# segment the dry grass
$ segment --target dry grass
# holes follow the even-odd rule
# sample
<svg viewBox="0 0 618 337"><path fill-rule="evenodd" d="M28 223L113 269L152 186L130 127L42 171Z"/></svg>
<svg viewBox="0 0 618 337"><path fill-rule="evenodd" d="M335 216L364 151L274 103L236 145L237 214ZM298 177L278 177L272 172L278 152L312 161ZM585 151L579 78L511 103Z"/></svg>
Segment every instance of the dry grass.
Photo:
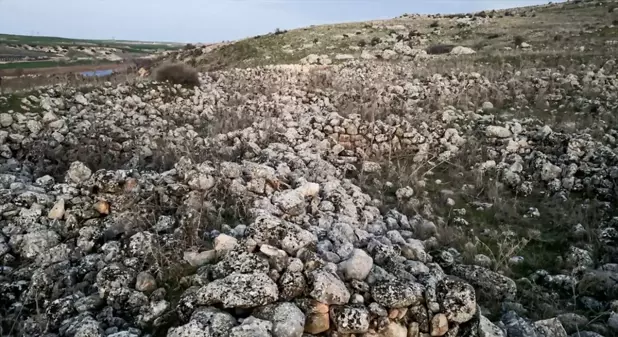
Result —
<svg viewBox="0 0 618 337"><path fill-rule="evenodd" d="M162 82L168 82L172 84L178 84L191 87L198 86L200 85L198 71L193 67L187 64L181 63L165 63L157 68L155 71L155 80Z"/></svg>
<svg viewBox="0 0 618 337"><path fill-rule="evenodd" d="M250 67L270 64L295 63L309 54L327 54L333 56L338 53L360 55L360 51L353 48L359 46L365 49L376 51L384 47L382 41L389 45L393 43L391 34L395 33L399 36L396 40L418 38L424 42L415 41L414 48L424 49L433 45L461 45L474 47L481 56L488 56L507 47L513 47L513 36L522 36L534 47L530 50L521 51L525 54L550 49L562 52L572 52L573 46L584 46L588 50L598 50L603 48L605 40L618 34L618 27L610 28L606 27L615 19L614 13L609 13L609 4L601 4L595 2L578 4L564 3L547 6L535 6L509 11L493 11L489 13L478 13L473 16L472 25L458 25L456 20L465 16L460 15L428 17L403 16L395 19L317 26L291 30L283 34L268 34L238 41L215 50L198 58L198 65L210 70L214 70L235 67ZM553 34L547 35L546 31L553 31L562 37L562 41L554 41ZM405 26L406 30L393 32L391 27L397 25ZM439 34L435 30L435 25L439 25Z"/></svg>

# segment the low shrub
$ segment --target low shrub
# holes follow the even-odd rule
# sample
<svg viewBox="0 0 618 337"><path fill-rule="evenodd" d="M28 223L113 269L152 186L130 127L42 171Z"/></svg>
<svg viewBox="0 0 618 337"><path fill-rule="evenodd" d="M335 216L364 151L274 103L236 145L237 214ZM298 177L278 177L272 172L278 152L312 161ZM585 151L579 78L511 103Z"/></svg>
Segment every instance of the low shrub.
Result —
<svg viewBox="0 0 618 337"><path fill-rule="evenodd" d="M427 54L433 55L450 53L453 48L455 47L454 45L444 44L436 44L438 45L433 45L427 48L426 50Z"/></svg>
<svg viewBox="0 0 618 337"><path fill-rule="evenodd" d="M515 46L519 46L525 41L523 37L519 35L515 36L514 35L513 41L515 45Z"/></svg>
<svg viewBox="0 0 618 337"><path fill-rule="evenodd" d="M199 80L198 71L193 67L187 64L183 63L166 63L157 68L155 72L155 80L162 82L169 82L173 84L179 84L185 86L199 86Z"/></svg>
<svg viewBox="0 0 618 337"><path fill-rule="evenodd" d="M436 28L440 26L439 21L435 20L436 21L433 21L430 25L431 28Z"/></svg>

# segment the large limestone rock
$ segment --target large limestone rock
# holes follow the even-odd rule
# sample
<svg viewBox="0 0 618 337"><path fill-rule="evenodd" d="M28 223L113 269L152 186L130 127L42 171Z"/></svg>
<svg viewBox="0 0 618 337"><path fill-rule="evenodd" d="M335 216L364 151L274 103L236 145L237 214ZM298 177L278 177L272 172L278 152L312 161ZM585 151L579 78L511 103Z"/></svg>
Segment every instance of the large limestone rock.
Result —
<svg viewBox="0 0 618 337"><path fill-rule="evenodd" d="M279 295L277 285L265 273L245 274L234 273L224 278L213 281L200 289L197 294L197 303L200 305L209 305L221 303L224 308L251 308L265 305L276 301Z"/></svg>
<svg viewBox="0 0 618 337"><path fill-rule="evenodd" d="M339 333L348 334L366 333L369 328L369 311L363 306L331 306L330 311L330 316L336 327Z"/></svg>
<svg viewBox="0 0 618 337"><path fill-rule="evenodd" d="M462 323L470 321L477 314L477 306L474 288L468 284L450 279L446 278L439 282L437 286L438 301L441 310L446 316L449 322Z"/></svg>
<svg viewBox="0 0 618 337"><path fill-rule="evenodd" d="M172 328L167 332L167 337L224 337L229 336L231 330L237 323L235 318L228 313L220 311L214 308L203 308L194 312L189 323L178 327Z"/></svg>
<svg viewBox="0 0 618 337"><path fill-rule="evenodd" d="M461 46L455 46L450 52L450 54L455 55L467 55L474 54L477 52L472 49L472 48Z"/></svg>
<svg viewBox="0 0 618 337"><path fill-rule="evenodd" d="M515 298L517 290L515 282L511 279L498 273L483 267L471 265L454 265L450 271L451 274L461 278L473 285L480 292L486 296L494 299L498 301L511 300Z"/></svg>
<svg viewBox="0 0 618 337"><path fill-rule="evenodd" d="M285 302L283 303L272 304L259 308L253 312L253 315L258 318L267 320L272 323L272 337L301 337L303 333L305 324L305 315L296 305L292 303Z"/></svg>
<svg viewBox="0 0 618 337"><path fill-rule="evenodd" d="M339 262L339 267L345 279L348 280L354 279L359 280L363 280L367 277L373 266L373 261L372 257L363 250L359 249L354 249L350 257L346 260L340 263Z"/></svg>
<svg viewBox="0 0 618 337"><path fill-rule="evenodd" d="M378 283L372 287L371 292L373 299L382 306L389 308L401 308L415 305L421 303L424 298L424 290L422 285L413 282L393 281L383 282Z"/></svg>
<svg viewBox="0 0 618 337"><path fill-rule="evenodd" d="M323 269L317 269L309 274L309 282L311 289L310 296L320 302L330 304L337 304L339 305L348 303L350 297L350 293L344 283L335 275Z"/></svg>

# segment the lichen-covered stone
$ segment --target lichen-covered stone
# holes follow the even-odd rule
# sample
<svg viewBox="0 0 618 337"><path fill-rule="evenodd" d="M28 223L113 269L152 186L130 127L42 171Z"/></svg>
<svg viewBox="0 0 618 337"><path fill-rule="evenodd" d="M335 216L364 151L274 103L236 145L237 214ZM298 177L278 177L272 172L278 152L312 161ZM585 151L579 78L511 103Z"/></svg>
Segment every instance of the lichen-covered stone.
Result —
<svg viewBox="0 0 618 337"><path fill-rule="evenodd" d="M424 298L423 293L424 290L421 284L411 282L393 281L388 282L380 282L372 286L371 290L371 294L374 300L381 305L388 308L400 308L417 305L422 302Z"/></svg>
<svg viewBox="0 0 618 337"><path fill-rule="evenodd" d="M330 307L330 318L334 323L338 332L345 334L350 334L365 333L368 331L370 322L369 311L363 306L356 305L358 306L349 305L341 306L334 305Z"/></svg>
<svg viewBox="0 0 618 337"><path fill-rule="evenodd" d="M245 274L241 274L235 273L221 279L216 280L202 287L197 293L197 304L202 305L222 304L226 308L251 308L265 305L276 301L279 295L277 285L265 273Z"/></svg>
<svg viewBox="0 0 618 337"><path fill-rule="evenodd" d="M464 323L472 319L477 314L477 306L475 292L474 288L468 284L450 279L446 278L439 282L437 286L438 301L441 310L446 316L449 322Z"/></svg>

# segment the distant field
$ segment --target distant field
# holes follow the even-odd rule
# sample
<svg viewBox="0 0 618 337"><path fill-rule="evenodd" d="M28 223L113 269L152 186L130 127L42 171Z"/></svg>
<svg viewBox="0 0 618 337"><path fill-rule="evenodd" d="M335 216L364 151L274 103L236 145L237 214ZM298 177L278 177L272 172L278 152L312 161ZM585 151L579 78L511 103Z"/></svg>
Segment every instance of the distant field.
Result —
<svg viewBox="0 0 618 337"><path fill-rule="evenodd" d="M152 43L133 41L101 40L77 39L43 36L30 36L6 34L0 34L0 43L26 44L35 45L44 45L48 46L53 45L89 45L106 46L124 49L129 48L135 51L138 50L149 51L159 49L178 49L182 44L158 42Z"/></svg>
<svg viewBox="0 0 618 337"><path fill-rule="evenodd" d="M44 61L40 61L18 62L6 63L0 64L0 69L26 69L39 68L60 67L73 66L77 65L98 64L114 64L110 61L90 60L80 60L73 62L64 62L49 60Z"/></svg>

